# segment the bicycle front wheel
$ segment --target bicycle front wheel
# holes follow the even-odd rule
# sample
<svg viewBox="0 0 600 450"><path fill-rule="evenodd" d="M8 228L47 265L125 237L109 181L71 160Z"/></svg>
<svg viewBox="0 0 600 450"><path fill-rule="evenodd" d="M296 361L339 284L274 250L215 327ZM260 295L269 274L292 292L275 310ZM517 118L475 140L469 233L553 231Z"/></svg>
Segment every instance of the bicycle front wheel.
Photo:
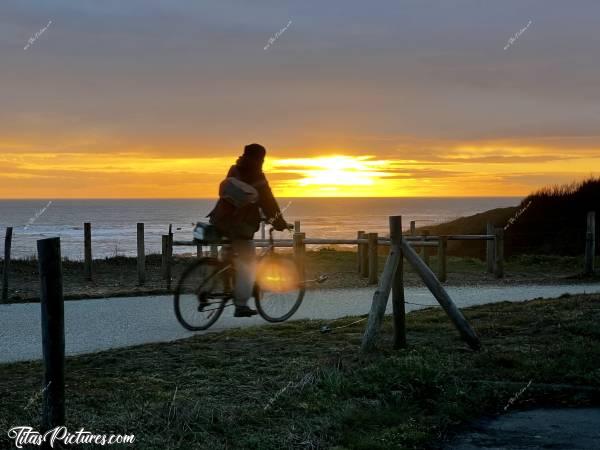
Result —
<svg viewBox="0 0 600 450"><path fill-rule="evenodd" d="M227 301L231 296L227 285L230 274L225 264L213 258L203 258L189 265L183 273L177 285L174 296L174 303L175 315L183 327L191 331L199 331L207 329L216 322L222 313Z"/></svg>
<svg viewBox="0 0 600 450"><path fill-rule="evenodd" d="M260 282L256 284L254 290L254 295L256 307L258 312L266 321L273 322L282 322L289 319L299 308L303 300L305 293L304 283L300 278L300 271L298 265L292 262L286 270L294 270L296 274L295 278L297 282L283 290L279 289L269 289L268 286L260 286Z"/></svg>

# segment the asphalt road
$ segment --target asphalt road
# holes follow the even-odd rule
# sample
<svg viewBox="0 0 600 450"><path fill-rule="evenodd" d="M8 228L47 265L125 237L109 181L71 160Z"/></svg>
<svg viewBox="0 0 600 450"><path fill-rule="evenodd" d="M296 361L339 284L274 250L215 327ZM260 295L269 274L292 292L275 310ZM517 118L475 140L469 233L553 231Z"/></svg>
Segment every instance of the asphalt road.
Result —
<svg viewBox="0 0 600 450"><path fill-rule="evenodd" d="M174 316L172 296L155 296L73 301L65 301L65 329L66 351L68 355L96 352L108 349L155 342L166 342L188 337L194 334L182 328ZM38 359L42 358L40 307L38 303L0 305L0 363ZM447 291L459 307L504 301L520 301L541 297L556 297L564 293L600 293L600 283L571 285L491 286L447 287ZM331 319L368 313L375 288L361 289L329 289L308 291L301 307L292 319ZM265 321L259 317L241 319L232 317L232 308L226 308L224 314L210 330L204 332L214 332L229 328L264 325ZM407 304L407 311L421 308L425 305L438 305L426 288L405 288L406 301L420 305ZM391 301L387 310L391 313Z"/></svg>
<svg viewBox="0 0 600 450"><path fill-rule="evenodd" d="M600 420L600 410L592 408L574 408L572 409L538 409L507 414L494 419L482 419L472 424L470 430L457 436L454 440L443 448L446 450L539 450L550 449L573 450L600 450L600 431L598 427Z"/></svg>

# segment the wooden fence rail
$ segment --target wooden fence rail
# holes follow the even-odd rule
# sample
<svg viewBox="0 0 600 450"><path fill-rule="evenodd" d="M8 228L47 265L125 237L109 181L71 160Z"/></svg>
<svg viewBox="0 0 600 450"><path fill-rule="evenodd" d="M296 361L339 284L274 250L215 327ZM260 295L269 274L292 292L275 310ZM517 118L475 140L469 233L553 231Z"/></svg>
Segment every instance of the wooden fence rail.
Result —
<svg viewBox="0 0 600 450"><path fill-rule="evenodd" d="M356 239L333 239L307 238L302 233L302 245L357 245L357 271L362 277L367 278L369 284L376 284L378 280L378 254L381 247L393 245L390 238L379 237L376 233L367 233L363 231L358 231ZM498 276L502 276L503 270L503 252L498 260L497 234L488 234L482 235L450 235L446 236L428 235L404 235L403 239L413 247L420 248L434 247L438 249L438 254L442 259L446 259L446 252L440 250L440 240L481 240L489 242L486 247L494 250L488 250L488 264L491 257L494 262L494 272ZM202 244L194 240L175 240L170 225L169 234L162 236L161 263L161 276L169 288L172 276L172 259L174 246L193 246L198 257L201 257L204 253ZM137 277L139 285L144 285L146 281L146 255L144 223L139 222L137 226ZM2 282L2 289L0 293L0 301L8 300L11 251L13 228L9 226L6 230ZM84 222L84 275L87 280L93 280L92 225L88 222ZM294 239L279 239L274 241L275 247L294 248ZM440 279L446 279L445 271L446 261L438 262L438 274ZM257 247L265 247L270 245L267 239L262 238L254 241ZM210 254L215 255L218 250L218 245L212 245ZM295 229L300 230L300 221L295 221ZM415 233L414 222L410 229ZM424 259L428 259L427 253Z"/></svg>
<svg viewBox="0 0 600 450"><path fill-rule="evenodd" d="M356 239L314 238L303 238L304 245L357 245L357 271L361 277L368 279L368 284L377 284L378 268L378 253L379 247L392 245L391 238L379 238L377 233L367 233L358 230ZM415 235L403 236L403 240L412 247L419 247L424 250L428 247L436 247L438 256L438 277L440 281L445 282L447 278L447 241L480 240L490 242L494 251L487 257L494 257L494 271L497 277L503 277L504 263L504 253L497 247L498 234L474 235L454 235L442 236L426 235ZM281 248L294 248L294 239L279 239L273 241L273 246ZM172 246L198 246L197 241L183 240L172 241ZM255 239L254 243L258 248L270 246L270 242L265 239ZM422 257L427 265L429 264L429 255L422 253ZM163 257L163 268L168 264L169 258ZM500 260L495 256L500 254ZM504 246L503 240L499 245ZM164 256L166 248L162 250Z"/></svg>

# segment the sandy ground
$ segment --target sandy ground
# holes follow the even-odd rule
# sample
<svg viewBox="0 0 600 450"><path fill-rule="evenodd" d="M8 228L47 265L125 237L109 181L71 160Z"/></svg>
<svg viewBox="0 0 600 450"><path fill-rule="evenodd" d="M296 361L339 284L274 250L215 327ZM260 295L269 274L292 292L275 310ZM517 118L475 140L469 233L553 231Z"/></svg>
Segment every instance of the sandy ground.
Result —
<svg viewBox="0 0 600 450"><path fill-rule="evenodd" d="M154 342L166 342L188 337L192 335L179 324L174 316L172 296L141 297L97 299L65 302L65 327L66 351L68 355L95 352L108 349ZM41 337L40 306L37 302L0 305L2 324L0 331L0 362L6 362L41 359ZM565 293L600 293L600 284L595 284L507 286L451 286L446 289L459 307L505 301L519 301L542 297L557 297ZM375 287L358 289L327 289L310 291L293 319L331 319L368 313ZM208 332L213 332L229 328L265 325L265 321L259 317L239 319L232 316L232 308L227 307L223 315ZM436 304L435 300L427 289L420 287L406 287L405 294L408 311ZM391 301L388 305L388 313L391 312Z"/></svg>

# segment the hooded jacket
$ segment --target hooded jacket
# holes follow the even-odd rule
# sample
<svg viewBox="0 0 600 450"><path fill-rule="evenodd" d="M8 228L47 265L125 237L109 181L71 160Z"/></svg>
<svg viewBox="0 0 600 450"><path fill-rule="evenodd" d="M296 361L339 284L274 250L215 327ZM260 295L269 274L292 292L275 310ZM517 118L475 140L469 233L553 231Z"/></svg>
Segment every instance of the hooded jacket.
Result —
<svg viewBox="0 0 600 450"><path fill-rule="evenodd" d="M262 168L262 164L247 156L241 156L228 172L227 178L233 177L251 185L257 190L259 195L258 202L238 209L230 203L223 199L219 199L213 210L209 213L210 223L214 225L221 234L231 239L252 239L255 232L259 229L261 213L269 220L271 220L274 226L284 228L285 222Z"/></svg>

